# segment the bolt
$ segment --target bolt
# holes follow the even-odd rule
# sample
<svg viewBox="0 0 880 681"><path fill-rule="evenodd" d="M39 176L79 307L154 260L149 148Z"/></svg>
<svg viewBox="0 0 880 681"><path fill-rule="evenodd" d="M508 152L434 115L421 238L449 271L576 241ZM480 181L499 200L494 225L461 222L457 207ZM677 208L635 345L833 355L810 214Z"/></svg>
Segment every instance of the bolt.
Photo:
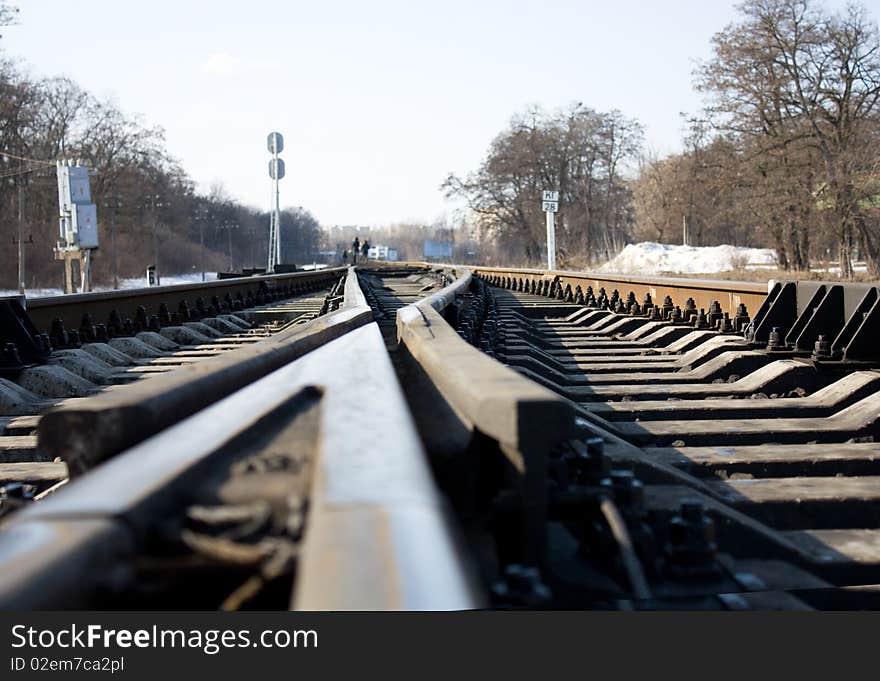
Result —
<svg viewBox="0 0 880 681"><path fill-rule="evenodd" d="M12 342L6 342L0 361L0 365L8 367L18 367L22 365L22 363L16 344Z"/></svg>
<svg viewBox="0 0 880 681"><path fill-rule="evenodd" d="M120 313L116 309L112 309L108 317L107 327L109 335L113 337L120 335L122 333L124 326Z"/></svg>
<svg viewBox="0 0 880 681"><path fill-rule="evenodd" d="M734 327L736 332L740 332L747 326L750 321L750 317L745 304L738 304L734 317Z"/></svg>
<svg viewBox="0 0 880 681"><path fill-rule="evenodd" d="M831 350L830 343L825 335L819 335L814 345L813 358L819 359L820 358L826 358L831 356Z"/></svg>
<svg viewBox="0 0 880 681"><path fill-rule="evenodd" d="M54 318L51 323L50 332L52 338L57 347L67 347L70 341L62 319L60 318Z"/></svg>
<svg viewBox="0 0 880 681"><path fill-rule="evenodd" d="M689 499L682 502L678 514L669 519L668 540L665 553L673 568L698 569L717 569L714 563L717 547L715 540L715 524L702 502L698 500Z"/></svg>
<svg viewBox="0 0 880 681"><path fill-rule="evenodd" d="M780 327L773 327L769 337L767 348L769 350L780 350L785 349L784 338Z"/></svg>
<svg viewBox="0 0 880 681"><path fill-rule="evenodd" d="M610 472L610 461L604 454L604 444L602 439L598 437L590 437L584 441L586 452L577 451L575 455L569 458L568 462L571 468L571 477L577 484L595 484L600 481L607 478Z"/></svg>
<svg viewBox="0 0 880 681"><path fill-rule="evenodd" d="M644 489L643 485L630 470L616 469L611 471L610 476L601 481L600 485L611 490L615 501L624 512L637 513L643 509L644 503Z"/></svg>
<svg viewBox="0 0 880 681"><path fill-rule="evenodd" d="M724 313L723 313L719 302L716 300L711 303L707 317L708 319L709 326L712 327L716 326L717 321L723 318Z"/></svg>

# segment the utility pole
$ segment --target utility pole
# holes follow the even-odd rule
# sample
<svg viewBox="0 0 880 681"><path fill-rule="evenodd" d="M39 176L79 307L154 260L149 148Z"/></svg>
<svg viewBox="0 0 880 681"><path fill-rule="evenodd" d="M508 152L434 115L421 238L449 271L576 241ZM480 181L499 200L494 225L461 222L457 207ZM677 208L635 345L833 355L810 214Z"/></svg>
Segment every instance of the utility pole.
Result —
<svg viewBox="0 0 880 681"><path fill-rule="evenodd" d="M233 229L237 229L239 225L229 220L224 220L219 226L220 229L226 230L227 234L228 248L229 268L229 272L234 272L234 266L231 233Z"/></svg>
<svg viewBox="0 0 880 681"><path fill-rule="evenodd" d="M545 213L546 217L547 251L547 266L548 270L552 271L556 269L556 255L555 232L554 216L558 209L558 200L559 192L554 190L546 190L542 192L542 209Z"/></svg>
<svg viewBox="0 0 880 681"><path fill-rule="evenodd" d="M232 227L230 224L227 229L228 241L228 253L230 265L230 272L234 271L234 265L232 253L232 248L231 231Z"/></svg>
<svg viewBox="0 0 880 681"><path fill-rule="evenodd" d="M204 220L200 220L199 224L200 240L200 257L201 277L201 281L206 282L205 263L204 231Z"/></svg>
<svg viewBox="0 0 880 681"><path fill-rule="evenodd" d="M156 207L162 205L157 203L158 195L154 193L151 197L152 227L152 234L154 261L155 273L155 284L156 286L160 285L159 248L157 230L157 214Z"/></svg>
<svg viewBox="0 0 880 681"><path fill-rule="evenodd" d="M200 204L195 211L195 218L199 226L200 248L200 253L199 257L200 261L201 277L202 282L206 281L205 262L204 228L204 224L208 217L208 210L206 206Z"/></svg>
<svg viewBox="0 0 880 681"><path fill-rule="evenodd" d="M17 178L18 190L18 242L17 246L18 256L18 289L20 294L24 294L26 285L25 268L24 237L23 185L25 177L24 174L24 161L20 158L19 170L19 174Z"/></svg>
<svg viewBox="0 0 880 681"><path fill-rule="evenodd" d="M116 233L116 214L118 206L118 199L115 188L111 184L111 195L110 199L111 221L110 227L111 247L111 256L113 276L113 285L114 289L119 289L118 264Z"/></svg>

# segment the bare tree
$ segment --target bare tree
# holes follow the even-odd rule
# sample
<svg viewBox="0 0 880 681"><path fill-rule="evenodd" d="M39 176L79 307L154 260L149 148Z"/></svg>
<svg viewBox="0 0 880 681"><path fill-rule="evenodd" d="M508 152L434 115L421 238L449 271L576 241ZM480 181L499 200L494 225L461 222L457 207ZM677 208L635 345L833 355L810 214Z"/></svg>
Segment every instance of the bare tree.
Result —
<svg viewBox="0 0 880 681"><path fill-rule="evenodd" d="M509 128L496 138L479 170L463 179L451 174L443 185L448 197L462 197L474 214L481 231L498 242L510 261L539 262L545 240L540 198L542 189L557 189L560 194L560 210L557 216L557 245L560 264L584 264L609 257L625 244L633 221L630 186L622 174L626 165L637 158L643 135L641 125L617 111L603 113L578 104L550 114L535 106L514 117Z"/></svg>
<svg viewBox="0 0 880 681"><path fill-rule="evenodd" d="M714 112L722 125L742 142L744 156L752 161L751 176L765 180L755 184L767 207L757 217L765 223L779 226L783 265L806 266L809 256L809 229L816 221L813 212L818 208L836 240L842 277L852 277L852 249L855 236L859 236L873 269L878 268L878 239L870 221L863 219L862 203L876 190L868 180L877 168L878 103L880 99L880 43L876 26L869 21L865 9L851 4L842 14L829 14L809 0L748 0L738 7L743 18L714 37L714 57L699 73L698 85L713 97Z"/></svg>

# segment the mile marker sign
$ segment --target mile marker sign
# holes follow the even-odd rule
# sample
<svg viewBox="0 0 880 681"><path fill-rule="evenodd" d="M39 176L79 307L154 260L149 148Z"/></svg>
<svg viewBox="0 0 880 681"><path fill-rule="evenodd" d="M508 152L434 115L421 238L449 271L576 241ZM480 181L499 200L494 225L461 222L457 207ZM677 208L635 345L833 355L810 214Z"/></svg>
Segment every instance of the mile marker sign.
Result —
<svg viewBox="0 0 880 681"><path fill-rule="evenodd" d="M556 267L554 214L558 211L558 206L559 192L555 190L544 190L542 193L542 209L546 215L547 245L547 252L548 270L553 271Z"/></svg>

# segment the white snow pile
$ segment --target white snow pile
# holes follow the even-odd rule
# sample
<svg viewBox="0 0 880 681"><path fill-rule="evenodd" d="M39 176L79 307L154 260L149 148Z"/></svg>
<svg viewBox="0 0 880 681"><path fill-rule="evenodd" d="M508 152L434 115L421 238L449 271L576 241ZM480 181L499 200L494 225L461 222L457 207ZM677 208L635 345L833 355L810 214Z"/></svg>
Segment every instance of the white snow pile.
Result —
<svg viewBox="0 0 880 681"><path fill-rule="evenodd" d="M738 269L756 269L776 266L776 254L774 249L738 247L727 245L711 247L699 247L647 242L627 245L621 253L597 269L602 272L622 274L648 274L675 273L690 274L723 272Z"/></svg>

